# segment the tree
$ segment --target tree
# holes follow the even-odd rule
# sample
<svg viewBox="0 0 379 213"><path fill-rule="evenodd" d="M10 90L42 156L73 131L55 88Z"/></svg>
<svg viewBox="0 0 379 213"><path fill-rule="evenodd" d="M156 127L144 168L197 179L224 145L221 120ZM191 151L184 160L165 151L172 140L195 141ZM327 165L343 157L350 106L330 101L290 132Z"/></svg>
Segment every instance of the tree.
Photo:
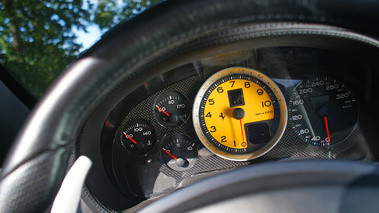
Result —
<svg viewBox="0 0 379 213"><path fill-rule="evenodd" d="M162 1L163 0L122 0L122 2L110 0L104 0L100 1L96 8L93 21L104 31L109 29L124 20L130 19L132 17L136 15L148 7Z"/></svg>
<svg viewBox="0 0 379 213"><path fill-rule="evenodd" d="M32 93L37 98L41 97L47 88L52 82L71 62L77 58L80 53L81 44L76 43L75 29L86 31L86 26L93 24L97 24L103 31L107 30L124 19L127 19L143 10L148 6L162 0L106 0L102 1L90 0L47 0L43 1L39 0L2 0L0 4L0 63L10 70L14 77Z"/></svg>
<svg viewBox="0 0 379 213"><path fill-rule="evenodd" d="M35 0L5 0L0 3L0 42L1 48L0 57L1 63L10 70L15 78L28 89L36 97L40 97L51 83L61 71L77 57L81 45L75 42L76 37L73 31L74 27L84 30L87 22L90 21L90 14L89 10L84 10L83 0L62 1L56 0L45 1ZM88 3L87 8L92 7Z"/></svg>

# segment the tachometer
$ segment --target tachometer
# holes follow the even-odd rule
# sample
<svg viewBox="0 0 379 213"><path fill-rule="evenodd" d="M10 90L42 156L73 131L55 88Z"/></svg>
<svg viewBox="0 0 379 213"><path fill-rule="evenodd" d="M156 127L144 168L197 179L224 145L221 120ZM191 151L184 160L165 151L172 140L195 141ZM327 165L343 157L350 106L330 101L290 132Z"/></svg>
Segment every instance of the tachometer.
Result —
<svg viewBox="0 0 379 213"><path fill-rule="evenodd" d="M286 125L287 117L287 110L285 100L278 86L269 78L258 71L246 68L235 67L226 69L219 72L210 77L201 87L194 101L193 120L196 133L204 145L211 151L220 156L231 160L242 161L256 158L264 154L277 144L283 133Z"/></svg>
<svg viewBox="0 0 379 213"><path fill-rule="evenodd" d="M312 145L324 147L329 147L337 144L343 141L349 136L356 126L358 115L358 108L356 100L352 92L345 84L338 80L330 77L323 77L307 80L297 86L292 95L289 105L289 121L296 134L304 141Z"/></svg>

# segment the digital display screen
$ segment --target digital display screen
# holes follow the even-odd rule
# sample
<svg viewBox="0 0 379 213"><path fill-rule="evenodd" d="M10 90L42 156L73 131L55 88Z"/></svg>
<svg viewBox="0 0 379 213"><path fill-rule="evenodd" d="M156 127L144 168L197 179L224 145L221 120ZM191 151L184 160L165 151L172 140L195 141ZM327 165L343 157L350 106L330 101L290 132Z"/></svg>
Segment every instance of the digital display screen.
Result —
<svg viewBox="0 0 379 213"><path fill-rule="evenodd" d="M251 142L253 144L261 144L269 142L270 138L271 138L270 135L269 127L267 123L252 123L254 124L249 124L247 127L248 136L249 142Z"/></svg>
<svg viewBox="0 0 379 213"><path fill-rule="evenodd" d="M245 105L243 93L243 90L240 88L241 89L229 90L228 93L230 107L242 106Z"/></svg>
<svg viewBox="0 0 379 213"><path fill-rule="evenodd" d="M311 97L311 102L314 106L315 105L319 103L328 102L329 100L329 96L327 95L322 95L324 96Z"/></svg>

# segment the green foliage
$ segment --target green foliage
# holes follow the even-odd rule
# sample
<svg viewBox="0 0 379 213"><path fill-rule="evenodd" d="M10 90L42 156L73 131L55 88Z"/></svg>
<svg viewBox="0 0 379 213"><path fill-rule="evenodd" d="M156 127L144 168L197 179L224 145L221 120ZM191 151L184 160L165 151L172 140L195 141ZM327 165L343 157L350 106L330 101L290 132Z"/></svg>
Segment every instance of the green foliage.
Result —
<svg viewBox="0 0 379 213"><path fill-rule="evenodd" d="M124 20L128 19L134 16L142 11L147 7L162 1L163 0L122 0L121 5L112 0L104 0L100 1L95 11L94 22L103 30L107 30Z"/></svg>
<svg viewBox="0 0 379 213"><path fill-rule="evenodd" d="M83 1L79 0L66 1L52 0L48 1L32 0L5 0L0 3L0 29L1 33L0 40L1 47L0 60L8 69L12 71L13 76L27 88L36 97L40 97L51 83L64 68L78 56L81 45L75 42L76 35L73 32L73 27L85 30L86 22L90 21L90 13L83 9Z"/></svg>
<svg viewBox="0 0 379 213"><path fill-rule="evenodd" d="M23 85L37 98L41 97L47 88L58 75L79 55L81 47L76 41L75 29L86 31L86 27L92 24L96 24L103 30L108 30L123 19L127 19L140 12L148 6L160 0L106 0L102 1L88 0L1 0L0 5L0 61L7 69L11 71L12 75Z"/></svg>

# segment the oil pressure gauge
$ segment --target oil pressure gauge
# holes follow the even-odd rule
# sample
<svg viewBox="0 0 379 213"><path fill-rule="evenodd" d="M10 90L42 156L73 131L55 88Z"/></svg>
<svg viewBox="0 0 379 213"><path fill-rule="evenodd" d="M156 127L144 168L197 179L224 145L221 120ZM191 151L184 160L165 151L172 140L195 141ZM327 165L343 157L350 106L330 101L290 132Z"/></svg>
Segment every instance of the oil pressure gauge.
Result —
<svg viewBox="0 0 379 213"><path fill-rule="evenodd" d="M182 94L178 92L174 91L166 91L158 96L156 101L154 105L154 113L157 120L161 125L168 127L175 127L180 125L187 121L191 110L191 107L189 103L187 98Z"/></svg>
<svg viewBox="0 0 379 213"><path fill-rule="evenodd" d="M209 150L222 157L230 160L243 161L259 157L267 152L274 147L281 137L286 126L287 118L287 109L285 100L278 86L267 76L257 71L247 68L235 67L220 71L209 78L201 87L194 101L193 114L193 121L196 133L202 142Z"/></svg>

